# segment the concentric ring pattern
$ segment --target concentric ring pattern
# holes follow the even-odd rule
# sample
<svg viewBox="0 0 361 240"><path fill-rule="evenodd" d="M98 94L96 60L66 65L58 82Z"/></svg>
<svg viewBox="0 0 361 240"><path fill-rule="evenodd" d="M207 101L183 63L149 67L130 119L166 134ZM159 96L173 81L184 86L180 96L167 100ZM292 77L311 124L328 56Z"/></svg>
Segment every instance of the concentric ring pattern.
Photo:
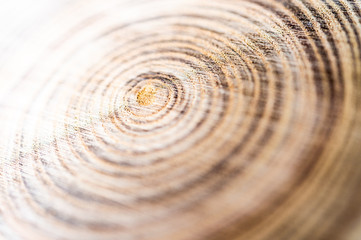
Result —
<svg viewBox="0 0 361 240"><path fill-rule="evenodd" d="M25 3L6 8L3 12L23 14L23 20L6 22L10 17L2 19L4 36L0 44L0 132L0 235L6 239L235 239L357 239L361 234L361 158L361 3L357 0L244 0L190 1L172 0L125 1L106 0L44 1L36 6Z"/></svg>

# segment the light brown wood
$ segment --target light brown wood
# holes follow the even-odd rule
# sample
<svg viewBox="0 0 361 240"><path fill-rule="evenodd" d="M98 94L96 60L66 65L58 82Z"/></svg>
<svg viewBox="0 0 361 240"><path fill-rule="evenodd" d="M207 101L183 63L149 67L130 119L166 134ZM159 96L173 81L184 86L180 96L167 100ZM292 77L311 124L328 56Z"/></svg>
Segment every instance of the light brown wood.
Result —
<svg viewBox="0 0 361 240"><path fill-rule="evenodd" d="M326 239L361 240L361 2L357 0L188 0L169 0L127 1L123 0L21 1L0 2L0 237L7 239L120 239L172 240L211 239L281 240Z"/></svg>

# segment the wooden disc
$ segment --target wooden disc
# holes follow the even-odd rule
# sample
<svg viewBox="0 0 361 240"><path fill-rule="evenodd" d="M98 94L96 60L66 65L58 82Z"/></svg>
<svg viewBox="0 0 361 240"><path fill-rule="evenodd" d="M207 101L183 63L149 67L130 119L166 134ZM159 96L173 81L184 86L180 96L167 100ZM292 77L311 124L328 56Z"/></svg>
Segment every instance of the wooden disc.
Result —
<svg viewBox="0 0 361 240"><path fill-rule="evenodd" d="M361 2L357 0L147 0L88 0L60 1L40 0L36 2L20 0L1 2L0 8L0 237L7 239L87 239L152 240L231 239L264 240L342 239L361 240Z"/></svg>

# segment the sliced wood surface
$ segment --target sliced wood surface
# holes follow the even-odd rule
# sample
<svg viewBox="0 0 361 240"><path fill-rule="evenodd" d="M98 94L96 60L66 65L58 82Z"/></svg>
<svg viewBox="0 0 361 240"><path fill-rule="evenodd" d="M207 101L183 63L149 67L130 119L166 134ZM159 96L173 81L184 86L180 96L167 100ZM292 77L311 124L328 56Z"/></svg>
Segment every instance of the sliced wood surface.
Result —
<svg viewBox="0 0 361 240"><path fill-rule="evenodd" d="M164 0L43 0L35 1L17 0L0 2L0 238L14 240L82 239L123 240L322 240L361 240L361 0Z"/></svg>

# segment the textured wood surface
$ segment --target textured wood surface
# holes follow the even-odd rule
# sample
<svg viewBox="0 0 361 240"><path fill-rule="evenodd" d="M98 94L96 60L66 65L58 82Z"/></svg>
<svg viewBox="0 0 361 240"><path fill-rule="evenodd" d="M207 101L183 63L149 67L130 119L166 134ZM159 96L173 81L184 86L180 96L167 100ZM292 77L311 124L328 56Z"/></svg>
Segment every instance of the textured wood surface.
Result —
<svg viewBox="0 0 361 240"><path fill-rule="evenodd" d="M229 1L173 0L121 1L117 0L33 1L17 1L0 2L0 238L39 240L44 239L195 240L222 239L273 240L361 239L361 0L240 0Z"/></svg>

